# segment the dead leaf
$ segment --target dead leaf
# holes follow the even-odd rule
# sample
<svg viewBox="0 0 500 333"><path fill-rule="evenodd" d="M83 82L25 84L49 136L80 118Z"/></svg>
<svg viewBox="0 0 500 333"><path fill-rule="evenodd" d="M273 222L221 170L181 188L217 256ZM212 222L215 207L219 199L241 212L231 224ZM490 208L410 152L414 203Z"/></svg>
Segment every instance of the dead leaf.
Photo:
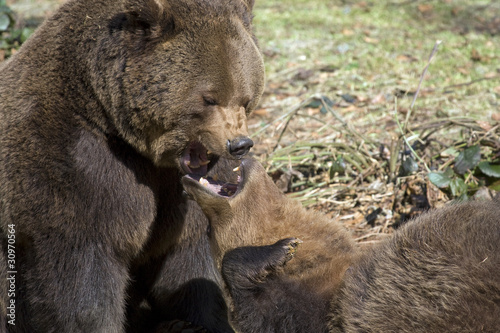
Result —
<svg viewBox="0 0 500 333"><path fill-rule="evenodd" d="M477 121L476 121L479 126L486 131L488 131L492 129L491 123L490 125L489 122L485 121L481 121L479 120Z"/></svg>
<svg viewBox="0 0 500 333"><path fill-rule="evenodd" d="M472 49L471 53L471 57L470 57L472 61L478 62L482 60L482 58L478 51L476 49Z"/></svg>
<svg viewBox="0 0 500 333"><path fill-rule="evenodd" d="M375 96L371 101L372 104L382 104L386 102L386 99L384 94L379 94Z"/></svg>
<svg viewBox="0 0 500 333"><path fill-rule="evenodd" d="M357 98L359 102L365 102L369 99L368 98L367 96L359 95L358 94Z"/></svg>
<svg viewBox="0 0 500 333"><path fill-rule="evenodd" d="M366 9L368 7L368 3L365 1L361 1L357 3L356 2L355 6L362 9Z"/></svg>
<svg viewBox="0 0 500 333"><path fill-rule="evenodd" d="M354 215L352 220L351 221L352 223L356 225L360 225L364 220L365 219L363 214L357 211L352 215Z"/></svg>
<svg viewBox="0 0 500 333"><path fill-rule="evenodd" d="M492 200L494 196L491 190L486 187L487 186L483 186L473 195L473 199L476 200Z"/></svg>
<svg viewBox="0 0 500 333"><path fill-rule="evenodd" d="M269 90L273 90L280 89L282 87L283 83L284 82L271 82L271 81L267 83L267 86Z"/></svg>
<svg viewBox="0 0 500 333"><path fill-rule="evenodd" d="M418 60L414 57L410 55L404 54L400 54L402 55L398 55L396 59L401 62L414 62Z"/></svg>
<svg viewBox="0 0 500 333"><path fill-rule="evenodd" d="M344 112L349 112L361 110L359 108L354 105L350 104L352 105L346 106L348 107L342 108L343 113Z"/></svg>
<svg viewBox="0 0 500 333"><path fill-rule="evenodd" d="M314 116L320 114L320 108L306 108L305 110L308 115L310 116Z"/></svg>
<svg viewBox="0 0 500 333"><path fill-rule="evenodd" d="M267 110L268 109L262 108L260 109L258 109L253 112L253 114L260 116L268 116L269 114Z"/></svg>
<svg viewBox="0 0 500 333"><path fill-rule="evenodd" d="M491 119L492 117L492 120L496 121L500 121L500 113L496 113L492 114Z"/></svg>
<svg viewBox="0 0 500 333"><path fill-rule="evenodd" d="M431 13L433 10L433 5L431 4L420 4L418 5L418 9L422 14L426 15L431 14Z"/></svg>
<svg viewBox="0 0 500 333"><path fill-rule="evenodd" d="M460 7L453 7L451 10L452 15L456 17L457 16L462 12L462 8Z"/></svg>
<svg viewBox="0 0 500 333"><path fill-rule="evenodd" d="M316 132L312 132L310 135L311 138L315 140L320 139L320 137L318 133Z"/></svg>
<svg viewBox="0 0 500 333"><path fill-rule="evenodd" d="M285 99L289 97L290 97L290 95L286 93L277 93L275 97L276 99L276 100L280 101Z"/></svg>
<svg viewBox="0 0 500 333"><path fill-rule="evenodd" d="M367 37L365 37L364 40L366 43L373 44L378 44L379 42L379 40L375 38Z"/></svg>
<svg viewBox="0 0 500 333"><path fill-rule="evenodd" d="M342 31L342 34L346 36L350 36L354 35L354 31L346 28L345 27Z"/></svg>
<svg viewBox="0 0 500 333"><path fill-rule="evenodd" d="M444 192L443 192L431 182L427 179L426 182L426 189L427 189L426 193L427 199L431 208L437 208L441 207L445 205L445 203L449 201L449 199Z"/></svg>

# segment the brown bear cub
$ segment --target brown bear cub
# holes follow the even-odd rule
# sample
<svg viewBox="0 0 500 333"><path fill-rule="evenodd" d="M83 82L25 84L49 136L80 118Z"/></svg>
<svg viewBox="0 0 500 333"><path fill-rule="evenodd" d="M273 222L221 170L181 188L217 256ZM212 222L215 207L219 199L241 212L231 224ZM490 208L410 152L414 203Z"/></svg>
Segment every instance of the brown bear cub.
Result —
<svg viewBox="0 0 500 333"><path fill-rule="evenodd" d="M500 201L476 201L453 205L427 213L401 227L391 238L366 252L359 251L350 239L348 233L334 222L313 211L307 211L296 202L289 199L279 191L260 164L250 159L245 159L241 165L241 179L233 195L228 197L215 193L212 185L205 186L184 176L184 188L200 205L210 220L213 246L219 259L223 256L222 273L232 299L232 321L238 332L498 332L500 325ZM298 240L289 236L300 238L302 243L294 255Z"/></svg>
<svg viewBox="0 0 500 333"><path fill-rule="evenodd" d="M157 317L169 320L172 315L205 327L210 331L233 331L215 319L227 313L218 287L221 280L208 247L193 245L205 241L208 222L197 205L184 197L180 180L183 173L205 175L220 157L236 160L245 155L253 144L247 133L247 116L256 106L263 91L264 65L251 27L253 0L69 0L33 34L16 55L0 65L0 243L4 256L11 252L10 234L15 236L15 254L10 271L15 271L15 297L7 296L7 282L1 284L0 323L6 318L10 332L124 332L139 304L146 302ZM184 305L179 303L176 286L183 287ZM1 280L6 281L7 266L3 265L0 269ZM15 311L6 309L14 301ZM217 304L207 304L216 298Z"/></svg>
<svg viewBox="0 0 500 333"><path fill-rule="evenodd" d="M238 332L321 332L326 325L330 300L335 297L345 272L357 255L357 247L345 229L318 212L305 210L298 201L290 200L277 188L259 163L252 159L244 159L240 165L241 177L239 186L215 182L210 179L194 179L190 176L183 177L184 188L199 204L211 222L210 236L215 259L223 267L234 304L233 323ZM299 244L299 249L294 255L294 259L285 264L291 257ZM222 257L231 250L226 256L222 264ZM245 307L243 311L239 310L240 306Z"/></svg>

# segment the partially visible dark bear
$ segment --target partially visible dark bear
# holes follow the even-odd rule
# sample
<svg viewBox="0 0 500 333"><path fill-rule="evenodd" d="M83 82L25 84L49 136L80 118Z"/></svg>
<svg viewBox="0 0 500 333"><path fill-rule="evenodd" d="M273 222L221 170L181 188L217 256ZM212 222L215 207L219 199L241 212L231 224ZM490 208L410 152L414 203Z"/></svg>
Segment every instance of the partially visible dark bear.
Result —
<svg viewBox="0 0 500 333"><path fill-rule="evenodd" d="M500 321L500 201L472 201L429 212L408 223L387 240L363 253L348 245L348 235L332 222L312 211L307 211L281 193L259 164L251 160L243 160L241 181L233 197L224 197L213 192L212 187L198 184L186 176L183 181L186 189L197 201L208 216L212 226L214 245L223 249L222 272L233 301L232 319L238 333L296 332L499 332ZM275 238L288 236L303 238L303 243L294 256L297 238L285 238L271 245ZM307 246L311 242L316 242L316 246ZM296 258L301 261L297 268Z"/></svg>
<svg viewBox="0 0 500 333"><path fill-rule="evenodd" d="M253 146L247 135L246 116L257 104L263 89L263 64L251 27L252 0L78 0L71 0L63 6L34 33L17 54L0 66L0 222L2 250L6 253L8 225L15 229L16 311L15 326L7 325L11 332L123 332L126 327L126 316L136 314L138 305L146 302L154 314L161 318L181 313L196 324L206 326L211 331L232 331L228 325L219 323L213 316L226 315L224 302L208 307L213 298L197 291L201 288L210 295L218 290L219 278L207 246L191 246L206 232L207 224L198 208L183 197L180 179L183 173L205 175L220 155L233 160L240 158ZM183 287L187 295L200 296L205 303L194 309L188 307L197 300L188 299L182 305L170 303L177 287ZM1 316L5 318L5 304L11 299L0 301ZM194 236L184 225L193 222ZM0 295L5 296L6 283L2 283Z"/></svg>

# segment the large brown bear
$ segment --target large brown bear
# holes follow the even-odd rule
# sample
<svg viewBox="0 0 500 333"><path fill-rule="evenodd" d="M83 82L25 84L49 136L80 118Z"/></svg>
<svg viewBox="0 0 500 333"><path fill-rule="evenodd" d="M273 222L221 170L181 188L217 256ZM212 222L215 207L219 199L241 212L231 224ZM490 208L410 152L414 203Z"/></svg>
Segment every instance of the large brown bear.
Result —
<svg viewBox="0 0 500 333"><path fill-rule="evenodd" d="M212 181L197 182L186 175L183 180L187 192L199 203L211 222L212 241L218 260L223 255L222 272L232 299L232 320L236 329L241 333L295 332L499 332L500 321L500 200L464 203L429 212L402 227L388 240L366 252L360 251L353 245L347 232L333 222L315 212L308 211L282 194L258 163L246 158L241 165L241 180L238 186L231 185L232 196L220 195L228 192ZM302 242L295 254L299 240L290 236L301 238Z"/></svg>
<svg viewBox="0 0 500 333"><path fill-rule="evenodd" d="M124 332L128 319L147 308L158 320L182 319L218 332L233 331L224 320L226 308L218 287L221 280L213 262L208 244L203 243L208 225L197 205L183 198L180 177L187 172L204 176L220 155L229 159L242 158L253 144L247 135L246 117L257 104L263 89L263 64L251 26L253 0L70 0L39 28L17 54L0 66L0 217L1 245L13 284L2 283L0 310L10 332ZM1 264L2 280L6 281L6 265Z"/></svg>

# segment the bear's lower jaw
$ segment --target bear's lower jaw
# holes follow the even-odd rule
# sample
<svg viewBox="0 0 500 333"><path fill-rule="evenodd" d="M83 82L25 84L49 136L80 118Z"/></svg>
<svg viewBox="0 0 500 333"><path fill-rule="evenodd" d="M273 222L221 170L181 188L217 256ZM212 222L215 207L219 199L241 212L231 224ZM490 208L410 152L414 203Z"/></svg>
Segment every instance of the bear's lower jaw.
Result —
<svg viewBox="0 0 500 333"><path fill-rule="evenodd" d="M184 176L183 179L184 186L187 192L194 191L202 191L213 196L230 198L236 196L241 191L246 179L247 173L244 169L249 167L246 164L252 165L245 158L241 164L231 171L235 173L236 177L228 177L234 180L231 181L224 181L220 179L218 174L213 174L213 176L203 176L196 174L190 173ZM222 177L227 179L227 174ZM189 190L185 187L188 186Z"/></svg>
<svg viewBox="0 0 500 333"><path fill-rule="evenodd" d="M207 149L201 143L197 141L192 141L184 151L180 159L180 166L183 172L187 174L193 174L201 176L205 176L208 171L208 165L210 162Z"/></svg>
<svg viewBox="0 0 500 333"><path fill-rule="evenodd" d="M238 189L239 184L235 184L221 181L217 179L210 177L204 177L199 175L193 174L189 174L183 177L190 178L196 181L211 192L213 196L214 195L225 197L230 197L234 195ZM240 181L239 176L237 181Z"/></svg>

